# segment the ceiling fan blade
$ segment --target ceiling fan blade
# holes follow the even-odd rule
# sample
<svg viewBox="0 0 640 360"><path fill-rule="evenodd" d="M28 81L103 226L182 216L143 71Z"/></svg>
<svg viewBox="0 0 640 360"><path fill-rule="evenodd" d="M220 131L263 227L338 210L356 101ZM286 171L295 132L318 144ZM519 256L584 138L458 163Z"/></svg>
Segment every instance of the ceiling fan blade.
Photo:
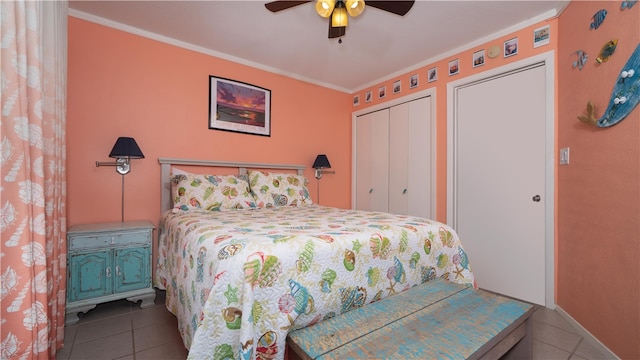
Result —
<svg viewBox="0 0 640 360"><path fill-rule="evenodd" d="M280 1L272 1L265 4L265 7L272 12L276 12L280 11L303 4L310 2L312 2L310 0L304 1L294 1L282 0Z"/></svg>
<svg viewBox="0 0 640 360"><path fill-rule="evenodd" d="M334 27L332 26L331 17L329 17L329 28L328 39L337 38L344 36L346 32L346 27Z"/></svg>
<svg viewBox="0 0 640 360"><path fill-rule="evenodd" d="M370 6L402 16L404 16L413 6L415 1L379 1L371 0L369 1L365 1L365 6Z"/></svg>

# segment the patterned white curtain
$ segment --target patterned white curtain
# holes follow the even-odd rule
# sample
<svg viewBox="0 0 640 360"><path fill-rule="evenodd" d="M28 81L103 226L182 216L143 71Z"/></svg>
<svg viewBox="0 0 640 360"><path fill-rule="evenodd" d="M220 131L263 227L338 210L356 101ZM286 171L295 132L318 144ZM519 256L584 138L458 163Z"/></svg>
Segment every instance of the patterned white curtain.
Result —
<svg viewBox="0 0 640 360"><path fill-rule="evenodd" d="M66 283L66 201L65 162L67 23L67 1L0 1L1 127L0 137L1 155L0 221L1 243L0 261L1 291L1 321L0 342L2 359L44 359L55 358L56 351L63 345Z"/></svg>

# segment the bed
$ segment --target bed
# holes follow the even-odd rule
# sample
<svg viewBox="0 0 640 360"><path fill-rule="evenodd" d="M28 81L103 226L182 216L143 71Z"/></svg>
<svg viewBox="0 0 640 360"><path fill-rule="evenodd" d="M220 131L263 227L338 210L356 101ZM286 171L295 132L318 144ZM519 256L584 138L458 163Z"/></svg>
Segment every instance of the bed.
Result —
<svg viewBox="0 0 640 360"><path fill-rule="evenodd" d="M446 225L436 221L409 216L335 208L314 204L308 194L303 166L187 160L160 158L163 211L159 225L158 250L154 286L166 290L166 307L177 317L179 329L191 359L283 359L287 333L373 302L436 278L443 278L458 283L475 285L468 259L456 233ZM173 169L180 165L205 166L208 172L172 174ZM235 174L219 175L217 168L234 169Z"/></svg>

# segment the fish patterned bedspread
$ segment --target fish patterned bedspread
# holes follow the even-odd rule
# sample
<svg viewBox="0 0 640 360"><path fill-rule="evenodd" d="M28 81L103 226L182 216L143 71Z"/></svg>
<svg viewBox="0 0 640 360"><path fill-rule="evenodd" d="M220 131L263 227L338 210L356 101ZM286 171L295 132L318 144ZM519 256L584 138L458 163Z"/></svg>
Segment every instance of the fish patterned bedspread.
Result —
<svg viewBox="0 0 640 360"><path fill-rule="evenodd" d="M166 291L166 306L177 318L180 332L191 359L283 359L287 333L370 303L438 277L459 283L475 284L467 256L454 230L440 222L410 216L342 209L314 205L303 207L283 207L217 212L167 212L163 214L159 228L159 253L154 284Z"/></svg>

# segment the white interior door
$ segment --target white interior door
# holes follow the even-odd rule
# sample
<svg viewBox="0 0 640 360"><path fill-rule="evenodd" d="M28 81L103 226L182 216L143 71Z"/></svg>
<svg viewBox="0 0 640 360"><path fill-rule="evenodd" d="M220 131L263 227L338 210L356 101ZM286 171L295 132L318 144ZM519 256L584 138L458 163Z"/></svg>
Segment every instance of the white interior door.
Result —
<svg viewBox="0 0 640 360"><path fill-rule="evenodd" d="M545 305L545 185L546 113L546 71L543 63L455 88L455 105L453 145L454 202L454 226L463 242L479 287L492 291L539 304Z"/></svg>

